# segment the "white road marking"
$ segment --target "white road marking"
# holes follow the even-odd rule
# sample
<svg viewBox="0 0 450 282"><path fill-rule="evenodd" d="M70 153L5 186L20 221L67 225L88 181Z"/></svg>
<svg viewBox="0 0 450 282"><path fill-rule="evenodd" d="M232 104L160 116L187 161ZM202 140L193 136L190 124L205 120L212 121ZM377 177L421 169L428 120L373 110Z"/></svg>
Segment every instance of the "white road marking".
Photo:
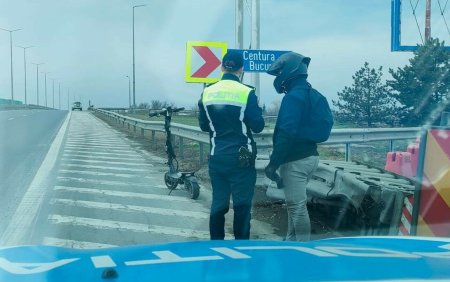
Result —
<svg viewBox="0 0 450 282"><path fill-rule="evenodd" d="M98 159L113 160L128 161L126 160L134 161L136 160L141 161L145 161L141 158L137 158L137 159L133 157L117 156L112 155L112 156L99 155L93 156L84 154L72 153L64 153L63 156L65 157L84 158L88 157Z"/></svg>
<svg viewBox="0 0 450 282"><path fill-rule="evenodd" d="M130 145L122 145L124 144L123 142L117 143L106 143L92 142L88 142L76 141L76 142L67 140L65 144L73 146L84 146L99 147L112 148L116 147L121 148L130 148Z"/></svg>
<svg viewBox="0 0 450 282"><path fill-rule="evenodd" d="M107 244L90 242L82 241L71 240L67 239L63 239L52 237L45 237L43 241L43 245L55 246L62 247L67 247L75 249L90 249L109 248L116 247L118 246Z"/></svg>
<svg viewBox="0 0 450 282"><path fill-rule="evenodd" d="M68 137L68 141L71 140L84 142L85 141L97 141L106 140L109 142L113 140L115 140L120 139L120 137L113 135L103 136L87 135L81 138L79 134L71 134L69 133ZM91 129L94 130L101 130L99 129Z"/></svg>
<svg viewBox="0 0 450 282"><path fill-rule="evenodd" d="M190 238L209 239L210 235L208 231L201 231L192 229L184 228L169 227L165 226L136 223L91 218L70 216L64 216L53 214L48 217L50 222L57 225L59 224L75 226L80 226L103 230L125 230L133 232L161 234L175 236Z"/></svg>
<svg viewBox="0 0 450 282"><path fill-rule="evenodd" d="M69 138L68 137L67 142L74 143L85 143L92 144L111 145L122 145L123 143L123 141L122 140L118 140L115 138L111 138L110 137L111 141L107 141L95 139L81 139Z"/></svg>
<svg viewBox="0 0 450 282"><path fill-rule="evenodd" d="M84 147L80 146L66 145L64 150L71 150L77 152L95 152L104 153L117 154L115 153L126 154L137 155L141 156L140 154L130 148L130 150L120 149L111 149L107 147L99 148L92 148Z"/></svg>
<svg viewBox="0 0 450 282"><path fill-rule="evenodd" d="M10 121L16 119L14 118L9 118L6 120Z"/></svg>
<svg viewBox="0 0 450 282"><path fill-rule="evenodd" d="M120 145L124 144L125 140L126 144L139 146L140 144L135 142L128 139L123 140L123 138L119 137L115 137L101 138L104 139L108 139L106 140L100 140L96 138L76 138L70 137L66 140L69 142L76 143L100 144L113 145L115 144Z"/></svg>
<svg viewBox="0 0 450 282"><path fill-rule="evenodd" d="M148 189L166 187L162 183L162 181L157 183L161 183L161 184L157 184L151 183L146 184L116 181L105 180L93 179L80 178L74 177L59 176L56 178L60 181L73 182L85 183L89 183L99 185L120 186L128 187L133 186L148 188Z"/></svg>
<svg viewBox="0 0 450 282"><path fill-rule="evenodd" d="M156 235L165 237L172 236L188 239L190 238L209 239L207 224L209 209L201 202L190 199L184 195L171 196L167 195L169 191L164 183L163 176L165 170L160 160L155 165L147 163L151 158L141 153L139 144L134 143L120 135L102 134L111 131L86 118L81 119L77 116L76 122L71 122L62 148L61 161L56 175L57 177L54 196L50 201L51 206L45 216L56 231L63 229L72 232L88 228L107 238L119 234L130 234L135 232L147 235L151 238ZM84 239L121 245L120 239L110 241L106 240L84 238L57 232L56 234L46 232L44 241L48 244L76 248L102 248L115 247L112 245L84 241ZM115 262L108 256L92 257L92 263L97 266L112 266ZM166 219L156 223L161 225L152 225L151 219L161 217ZM232 256L237 254L224 251L224 256ZM112 217L113 214L124 215L123 219ZM98 134L86 134L91 131ZM97 218L101 215L104 219Z"/></svg>
<svg viewBox="0 0 450 282"><path fill-rule="evenodd" d="M0 241L4 246L13 245L21 245L26 235L30 234L29 229L33 227L33 222L41 206L44 196L49 185L48 183L53 168L57 159L71 115L70 111L66 118L54 140L46 156L29 187L23 197L8 226L2 236Z"/></svg>
<svg viewBox="0 0 450 282"><path fill-rule="evenodd" d="M82 140L84 139L79 140L75 140L71 138L70 138L68 139L67 139L66 143L77 144L99 145L101 146L106 145L116 145L121 147L128 146L130 146L125 144L124 145L124 140L122 140L115 138L111 138L110 137L111 141L94 140ZM116 141L113 141L111 140L115 140Z"/></svg>
<svg viewBox="0 0 450 282"><path fill-rule="evenodd" d="M84 169L101 169L113 171L119 171L138 172L148 172L151 170L147 169L130 168L118 167L104 166L90 165L70 164L61 164L62 167L68 167Z"/></svg>
<svg viewBox="0 0 450 282"><path fill-rule="evenodd" d="M121 149L117 149L106 147L99 147L95 148L82 146L66 145L65 144L65 148L66 148L74 150L86 150L98 152L116 152L131 153L135 153L135 151L131 150Z"/></svg>
<svg viewBox="0 0 450 282"><path fill-rule="evenodd" d="M144 178L147 179L154 179L158 177L159 178L158 176L147 176L149 175L141 176L137 176L134 174L117 173L101 172L96 171L76 170L72 170L60 169L59 172L61 174L81 174L85 175L102 176L111 176L125 178L131 178L140 179Z"/></svg>
<svg viewBox="0 0 450 282"><path fill-rule="evenodd" d="M98 126L90 130L97 131L104 131L104 133L93 133L83 134L86 132L86 128L78 126L79 127L71 127L71 131L69 132L68 137L75 138L96 138L96 140L106 139L113 138L120 138L120 135L114 134L107 131L106 132L104 127Z"/></svg>
<svg viewBox="0 0 450 282"><path fill-rule="evenodd" d="M141 167L152 167L152 165L147 163L141 162L125 162L121 161L105 160L93 160L87 159L71 158L63 157L62 160L70 162L71 161L77 162L94 163L98 163L114 165L136 166Z"/></svg>
<svg viewBox="0 0 450 282"><path fill-rule="evenodd" d="M66 142L67 145L66 146L74 147L89 148L105 148L109 150L112 149L120 150L121 149L128 149L131 147L127 145L113 145L115 146L109 145L95 145L83 143L72 143Z"/></svg>
<svg viewBox="0 0 450 282"><path fill-rule="evenodd" d="M88 194L100 195L121 197L128 198L134 198L150 200L174 201L191 203L200 207L202 206L193 200L184 197L176 196L161 195L144 193L131 192L117 191L102 189L83 188L63 186L55 186L54 189L56 191L61 191L74 192Z"/></svg>
<svg viewBox="0 0 450 282"><path fill-rule="evenodd" d="M64 152L67 153L88 154L86 155L97 155L116 156L121 156L138 157L142 158L142 156L137 153L128 153L114 152L102 151L87 149L81 149L77 150L69 149L64 149Z"/></svg>
<svg viewBox="0 0 450 282"><path fill-rule="evenodd" d="M132 205L126 205L120 204L91 201L76 200L64 199L59 198L57 199L52 199L50 204L57 205L64 205L76 207L97 209L108 210L112 210L128 212L139 212L153 214L163 215L167 216L190 217L196 219L209 219L209 214L205 212L188 211L169 209L152 207Z"/></svg>

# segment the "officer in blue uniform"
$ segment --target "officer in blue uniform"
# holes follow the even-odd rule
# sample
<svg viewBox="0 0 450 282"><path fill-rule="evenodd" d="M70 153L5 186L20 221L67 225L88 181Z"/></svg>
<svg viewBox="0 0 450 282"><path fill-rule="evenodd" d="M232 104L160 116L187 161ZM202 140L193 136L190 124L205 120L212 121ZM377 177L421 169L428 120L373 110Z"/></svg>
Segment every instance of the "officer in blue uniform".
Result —
<svg viewBox="0 0 450 282"><path fill-rule="evenodd" d="M221 80L205 88L199 103L199 126L204 131L209 132L210 140L209 172L212 188L212 202L210 214L210 236L212 240L223 240L225 236L224 226L225 222L225 214L229 211L230 197L232 197L234 214L233 229L235 239L249 239L252 201L256 179L255 161L256 155L256 145L252 136L252 132L257 133L261 132L265 125L261 109L258 104L254 88L241 83L240 78L243 73L243 58L240 52L230 51L223 57L222 66L223 76Z"/></svg>

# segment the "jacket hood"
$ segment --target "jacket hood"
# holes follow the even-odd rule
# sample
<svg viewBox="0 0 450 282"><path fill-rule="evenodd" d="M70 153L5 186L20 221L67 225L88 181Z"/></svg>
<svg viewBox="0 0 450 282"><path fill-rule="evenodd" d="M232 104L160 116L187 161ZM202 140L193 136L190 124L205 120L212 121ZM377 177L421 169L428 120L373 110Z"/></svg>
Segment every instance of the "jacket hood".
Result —
<svg viewBox="0 0 450 282"><path fill-rule="evenodd" d="M308 91L312 87L311 86L307 81L306 77L301 77L294 79L287 84L286 88L287 90L286 95L291 95L293 96L300 97L304 95L303 93Z"/></svg>

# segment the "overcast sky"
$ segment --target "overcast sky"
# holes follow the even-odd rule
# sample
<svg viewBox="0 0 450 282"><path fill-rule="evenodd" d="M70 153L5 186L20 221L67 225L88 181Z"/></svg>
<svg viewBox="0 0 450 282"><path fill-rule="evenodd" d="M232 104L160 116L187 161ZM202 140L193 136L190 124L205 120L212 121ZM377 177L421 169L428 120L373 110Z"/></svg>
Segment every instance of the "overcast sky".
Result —
<svg viewBox="0 0 450 282"><path fill-rule="evenodd" d="M107 0L38 0L0 0L0 28L12 29L19 28L24 29L13 34L14 45L33 45L37 47L27 50L28 95L30 103L36 103L36 67L30 63L43 62L39 70L51 72L48 77L57 79L54 92L58 93L58 83L61 82L63 105L67 105L67 89L70 88L70 100L80 97L85 105L89 99L98 107L123 107L128 105L128 82L126 75L132 76L132 5L143 4L148 6L136 9L136 103L151 101L155 99L172 101L181 106L190 107L195 104L202 89L202 84L185 83L184 77L186 41L226 41L231 48L235 48L235 0L143 0L139 1ZM411 53L390 53L390 0L261 0L261 49L274 50L291 50L311 57L309 81L329 99L336 99L336 93L352 83L352 75L367 61L374 67L383 66L385 71L406 65ZM10 99L10 64L9 33L0 31L0 97ZM20 100L24 98L23 49L13 47L15 97ZM272 77L261 74L261 102L269 105L277 96L272 86ZM416 43L420 40L414 20L410 18L404 31L405 39ZM432 34L441 33L443 40L450 41L436 10L436 21L432 27ZM249 12L245 6L245 47L250 43L250 21ZM44 102L44 79L40 73L40 101ZM53 84L48 80L47 90L50 98ZM435 2L433 8L438 8Z"/></svg>

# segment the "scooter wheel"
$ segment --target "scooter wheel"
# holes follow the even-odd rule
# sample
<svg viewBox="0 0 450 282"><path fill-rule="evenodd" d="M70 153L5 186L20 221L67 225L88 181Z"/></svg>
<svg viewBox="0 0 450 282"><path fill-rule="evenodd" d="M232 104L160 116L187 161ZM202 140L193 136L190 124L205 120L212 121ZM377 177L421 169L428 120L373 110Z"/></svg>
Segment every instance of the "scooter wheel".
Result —
<svg viewBox="0 0 450 282"><path fill-rule="evenodd" d="M176 188L178 184L178 181L171 178L171 176L170 178L168 173L167 171L164 175L164 180L167 187L167 188L172 190Z"/></svg>
<svg viewBox="0 0 450 282"><path fill-rule="evenodd" d="M188 180L185 181L185 186L186 190L188 190L190 194L190 198L195 200L196 199L199 197L200 189L200 188L197 182L193 182Z"/></svg>

